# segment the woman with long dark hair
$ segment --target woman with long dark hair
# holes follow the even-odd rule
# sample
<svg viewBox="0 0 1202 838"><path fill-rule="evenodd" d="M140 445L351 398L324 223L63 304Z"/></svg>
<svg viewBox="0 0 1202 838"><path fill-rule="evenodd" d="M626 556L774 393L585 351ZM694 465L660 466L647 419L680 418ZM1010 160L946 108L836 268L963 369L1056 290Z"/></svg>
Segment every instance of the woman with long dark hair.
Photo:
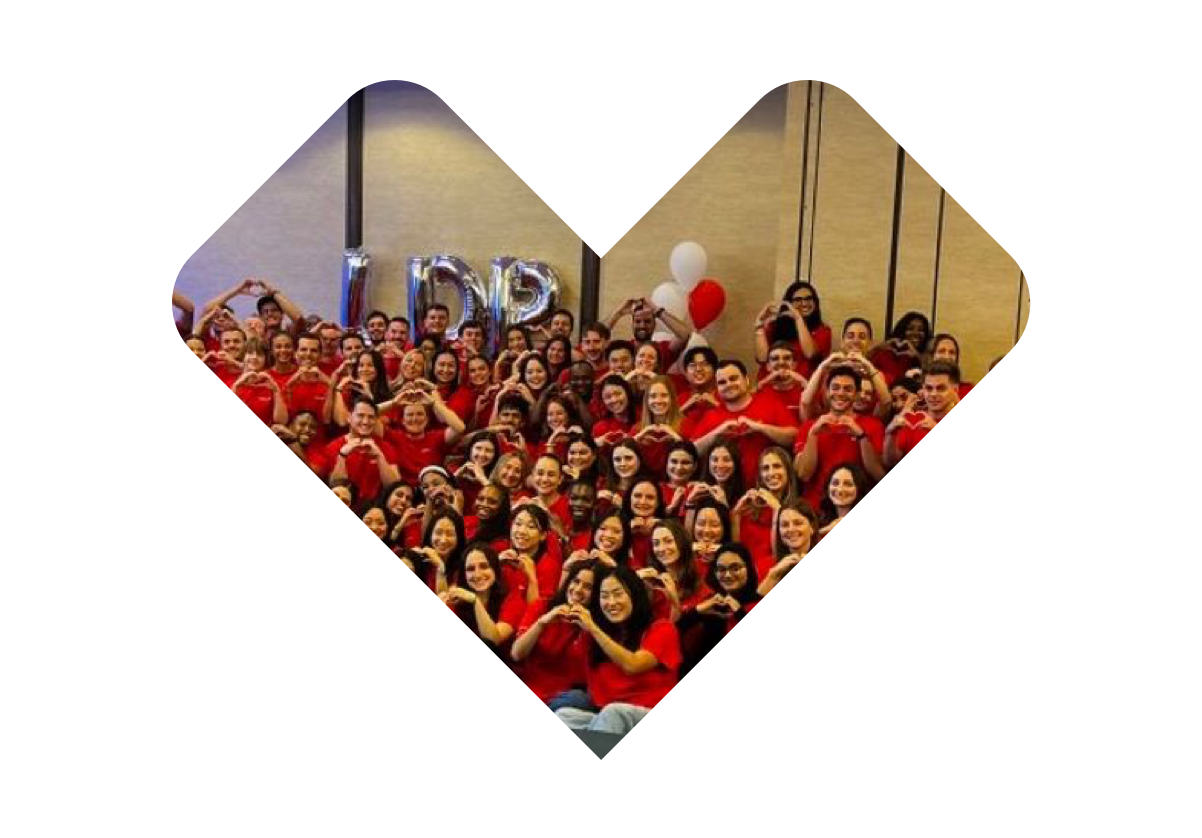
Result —
<svg viewBox="0 0 1202 838"><path fill-rule="evenodd" d="M629 524L631 533L630 566L637 570L647 566L651 552L651 534L655 525L665 518L663 496L658 482L652 477L641 477L633 483L629 492L624 496L621 513Z"/></svg>
<svg viewBox="0 0 1202 838"><path fill-rule="evenodd" d="M820 536L826 535L865 496L871 487L871 482L867 472L857 464L848 463L837 467L830 473L820 510L821 518Z"/></svg>
<svg viewBox="0 0 1202 838"><path fill-rule="evenodd" d="M549 600L558 586L563 560L558 538L553 533L549 514L539 506L527 503L511 515L509 547L501 553L500 559L506 566L506 582L512 587L522 587L526 592L528 603L540 599Z"/></svg>
<svg viewBox="0 0 1202 838"><path fill-rule="evenodd" d="M645 585L631 569L619 566L598 571L589 606L574 605L568 609L567 619L587 633L589 647L586 669L588 692L598 712L572 707L561 707L556 713L569 727L622 735L632 729L677 683L681 658L679 636L670 620L654 619Z"/></svg>
<svg viewBox="0 0 1202 838"><path fill-rule="evenodd" d="M795 281L786 288L782 303L771 303L761 311L756 323L756 360L765 371L770 345L781 340L793 348L797 372L808 378L815 367L831 352L832 334L830 327L823 322L819 296L813 285L805 281Z"/></svg>
<svg viewBox="0 0 1202 838"><path fill-rule="evenodd" d="M560 585L562 585L570 570L583 563L591 561L607 567L628 564L631 539L629 522L617 510L599 513L595 518L592 541L588 547L575 550L565 561L561 572Z"/></svg>
<svg viewBox="0 0 1202 838"><path fill-rule="evenodd" d="M334 400L334 420L339 426L346 427L349 423L350 412L353 408L353 399L356 394L369 400L378 408L387 413L392 397L388 382L383 356L377 350L366 350L361 352L355 362L354 375L343 379L337 386L339 397Z"/></svg>
<svg viewBox="0 0 1202 838"><path fill-rule="evenodd" d="M459 356L453 349L443 348L434 355L432 366L433 382L449 409L456 414L465 425L471 422L475 411L475 395L471 388L461 385L462 373Z"/></svg>
<svg viewBox="0 0 1202 838"><path fill-rule="evenodd" d="M742 496L732 510L732 518L736 525L737 540L747 546L753 556L771 564L771 537L774 515L781 506L793 502L798 496L797 480L790 453L778 446L770 446L761 452L757 466L757 485Z"/></svg>
<svg viewBox="0 0 1202 838"><path fill-rule="evenodd" d="M728 543L721 547L710 569L706 584L713 593L702 601L683 619L678 627L682 634L688 633L690 640L690 655L682 668L682 677L719 643L754 607L761 598L757 591L758 581L754 563L746 546L740 543ZM700 627L699 636L693 632L696 626Z"/></svg>
<svg viewBox="0 0 1202 838"><path fill-rule="evenodd" d="M504 582L497 553L493 548L480 542L473 542L465 548L462 568L456 583L439 595L474 632L492 648L499 652L512 637L525 612L526 604L522 590L509 591Z"/></svg>
<svg viewBox="0 0 1202 838"><path fill-rule="evenodd" d="M464 517L465 533L469 541L481 541L489 544L499 551L507 547L510 531L511 507L509 491L495 483L488 483L476 493L471 514Z"/></svg>
<svg viewBox="0 0 1202 838"><path fill-rule="evenodd" d="M682 523L676 519L667 519L656 524L652 530L650 566L640 571L639 575L654 589L661 589L666 595L665 603L669 606L669 612L659 616L667 616L675 622L685 613L693 609L705 596L707 592L694 561L692 543Z"/></svg>
<svg viewBox="0 0 1202 838"><path fill-rule="evenodd" d="M686 528L690 534L695 558L699 566L699 573L704 568L703 578L707 573L720 545L734 540L733 527L731 521L729 508L723 503L709 496L697 503L686 518Z"/></svg>
<svg viewBox="0 0 1202 838"><path fill-rule="evenodd" d="M922 358L927 349L931 334L931 327L929 319L918 311L909 311L902 315L896 322L887 339L868 353L869 360L884 375L886 384L889 387L908 370L920 367Z"/></svg>
<svg viewBox="0 0 1202 838"><path fill-rule="evenodd" d="M462 560L463 550L466 543L462 518L451 506L442 506L428 516L423 532L420 552L423 556L423 563L426 569L419 573L437 594L446 591L447 580L458 578Z"/></svg>
<svg viewBox="0 0 1202 838"><path fill-rule="evenodd" d="M512 661L520 664L518 670L522 680L553 712L565 707L575 707L586 710L596 710L587 694L587 636L580 627L568 618L573 605L587 608L591 599L597 573L597 562L590 559L565 568L565 576L554 597L548 603L538 602L528 604L511 650Z"/></svg>
<svg viewBox="0 0 1202 838"><path fill-rule="evenodd" d="M599 449L608 450L630 433L637 419L636 396L629 382L619 374L608 374L602 378L598 385L603 410L594 422L591 432Z"/></svg>
<svg viewBox="0 0 1202 838"><path fill-rule="evenodd" d="M720 434L710 448L705 458L702 482L706 485L702 496L711 496L730 506L734 504L745 494L742 463L737 442L731 438Z"/></svg>

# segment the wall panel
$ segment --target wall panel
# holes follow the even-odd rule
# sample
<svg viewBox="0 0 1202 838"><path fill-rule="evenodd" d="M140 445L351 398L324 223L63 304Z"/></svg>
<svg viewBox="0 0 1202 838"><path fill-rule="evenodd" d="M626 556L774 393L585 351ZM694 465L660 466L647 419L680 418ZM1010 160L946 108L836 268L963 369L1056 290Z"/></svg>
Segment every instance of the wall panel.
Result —
<svg viewBox="0 0 1202 838"><path fill-rule="evenodd" d="M815 209L814 266L811 279L819 289L824 317L836 332L836 346L840 327L844 319L854 315L868 318L878 333L883 329L890 247L897 144L847 93L826 84Z"/></svg>
<svg viewBox="0 0 1202 838"><path fill-rule="evenodd" d="M784 131L787 89L784 85L768 93L714 146L602 259L600 314L603 319L627 297L649 295L656 285L671 279L668 264L671 248L680 241L693 240L705 246L709 257L709 274L723 282L728 300L724 315L708 334L721 353L751 360L754 352L752 324L759 309L774 296L779 230ZM629 320L621 325L618 335L629 338Z"/></svg>
<svg viewBox="0 0 1202 838"><path fill-rule="evenodd" d="M962 346L961 371L968 380L977 381L986 372L991 361L1011 348L1014 341L1015 318L1019 309L1019 266L949 195L947 205L943 269L939 288L937 330L949 332L957 336Z"/></svg>
<svg viewBox="0 0 1202 838"><path fill-rule="evenodd" d="M260 277L277 283L302 309L337 318L339 308L341 257L343 247L346 151L346 106L337 111L211 235L182 268L175 286L199 306L248 276ZM237 298L232 304L240 317L254 311L249 298Z"/></svg>
<svg viewBox="0 0 1202 838"><path fill-rule="evenodd" d="M578 307L582 241L438 96L421 86L404 82L383 82L366 89L364 186L364 244L375 258L375 282L369 303L390 312L407 311L404 271L408 256L448 252L461 256L486 277L490 258L500 255L538 257L555 267L565 282L565 305L574 310Z"/></svg>

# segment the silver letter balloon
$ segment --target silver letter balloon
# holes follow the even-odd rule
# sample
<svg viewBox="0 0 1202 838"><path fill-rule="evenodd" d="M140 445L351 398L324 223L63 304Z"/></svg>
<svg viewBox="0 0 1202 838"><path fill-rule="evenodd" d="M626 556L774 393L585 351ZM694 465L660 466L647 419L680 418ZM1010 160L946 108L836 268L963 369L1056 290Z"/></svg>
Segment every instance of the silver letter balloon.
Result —
<svg viewBox="0 0 1202 838"><path fill-rule="evenodd" d="M452 321L447 330L448 338L457 338L464 321L475 319L484 322L487 330L489 296L480 277L462 258L445 253L429 256L413 256L408 261L408 289L409 315L415 334L419 333L427 311L436 302L446 304L450 296L458 297L460 315L457 321ZM455 306L451 305L451 316L454 317Z"/></svg>
<svg viewBox="0 0 1202 838"><path fill-rule="evenodd" d="M493 336L496 347L504 345L504 330L511 325L536 326L548 320L559 306L561 293L561 281L555 270L545 262L500 255L491 260L490 269Z"/></svg>

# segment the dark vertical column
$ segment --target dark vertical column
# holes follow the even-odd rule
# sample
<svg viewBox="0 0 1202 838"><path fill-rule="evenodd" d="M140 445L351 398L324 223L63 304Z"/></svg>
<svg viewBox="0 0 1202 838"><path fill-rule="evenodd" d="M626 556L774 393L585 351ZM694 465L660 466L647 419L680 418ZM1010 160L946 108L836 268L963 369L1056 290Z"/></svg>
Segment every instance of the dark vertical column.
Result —
<svg viewBox="0 0 1202 838"><path fill-rule="evenodd" d="M582 239L581 289L579 317L581 331L587 324L598 320L599 294L601 259Z"/></svg>
<svg viewBox="0 0 1202 838"><path fill-rule="evenodd" d="M941 270L943 239L945 223L946 192L941 186L939 196L937 219L937 233L935 245L933 276L933 286L931 312L931 325L933 333L938 331L936 327L939 284Z"/></svg>
<svg viewBox="0 0 1202 838"><path fill-rule="evenodd" d="M1021 335L1022 313L1022 298L1025 287L1025 277L1023 272L1020 268L1018 295L1015 328L1014 343L1017 344Z"/></svg>
<svg viewBox="0 0 1202 838"><path fill-rule="evenodd" d="M365 90L361 89L350 97L347 103L347 167L345 213L345 245L347 249L361 247L363 242L363 176L365 101Z"/></svg>
<svg viewBox="0 0 1202 838"><path fill-rule="evenodd" d="M811 122L810 115L813 87L813 80L807 82L807 94L804 125L802 141L803 148L799 208L797 249L796 254L794 275L792 279L796 280L802 277L801 270L802 250L805 238L804 233L806 213L808 169L809 139Z"/></svg>
<svg viewBox="0 0 1202 838"><path fill-rule="evenodd" d="M892 243L887 280L886 322L884 331L880 336L882 340L892 331L893 323L897 272L900 252L900 232L902 213L905 171L905 150L898 143L897 153L892 230Z"/></svg>
<svg viewBox="0 0 1202 838"><path fill-rule="evenodd" d="M815 230L818 202L820 174L820 163L825 91L825 83L820 81L819 86L818 115L815 147L814 178L810 212L810 230L806 274L807 279L813 282L813 263L815 239Z"/></svg>

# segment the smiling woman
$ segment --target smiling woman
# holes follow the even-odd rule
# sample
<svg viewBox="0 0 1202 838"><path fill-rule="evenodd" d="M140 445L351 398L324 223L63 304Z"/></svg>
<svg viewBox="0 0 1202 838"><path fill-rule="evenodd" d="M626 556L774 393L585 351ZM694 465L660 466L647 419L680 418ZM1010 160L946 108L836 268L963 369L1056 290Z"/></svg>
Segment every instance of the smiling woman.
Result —
<svg viewBox="0 0 1202 838"><path fill-rule="evenodd" d="M589 637L586 676L589 695L598 712L568 706L555 712L569 727L622 735L634 727L677 682L681 662L679 637L675 627L669 620L653 618L649 596L642 581L634 572L624 567L601 569L594 584L589 606L572 605L564 617Z"/></svg>

